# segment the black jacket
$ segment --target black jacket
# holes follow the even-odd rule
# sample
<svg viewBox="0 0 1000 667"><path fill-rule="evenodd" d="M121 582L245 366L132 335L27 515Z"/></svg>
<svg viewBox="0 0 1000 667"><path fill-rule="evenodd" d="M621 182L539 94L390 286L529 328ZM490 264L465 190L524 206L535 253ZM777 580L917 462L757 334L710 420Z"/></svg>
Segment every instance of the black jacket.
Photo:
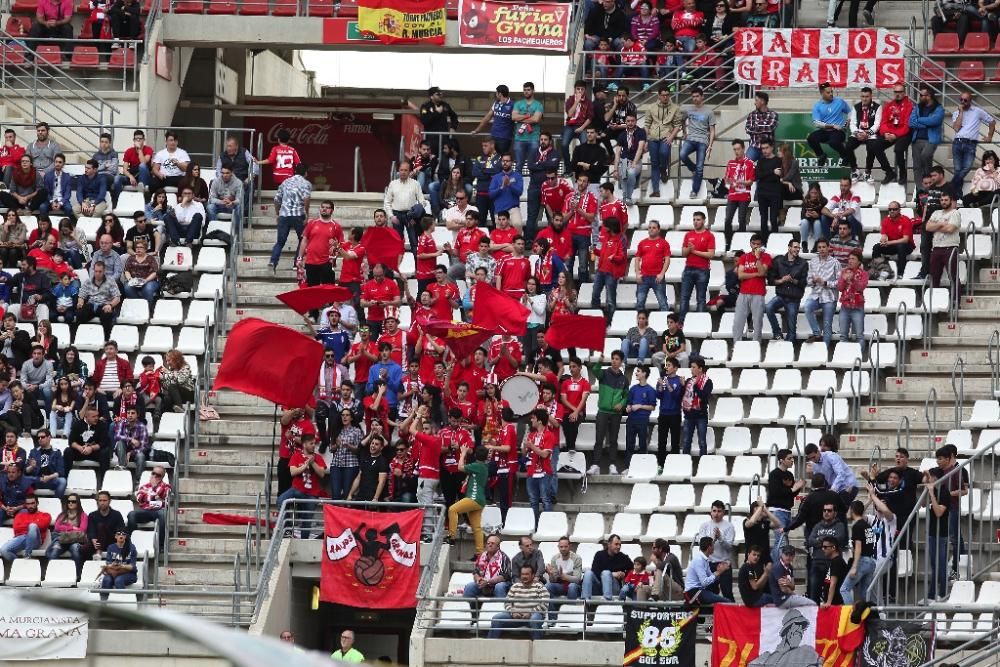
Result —
<svg viewBox="0 0 1000 667"><path fill-rule="evenodd" d="M426 132L448 132L458 126L458 116L447 102L441 102L442 111L437 111L433 102L429 100L420 106L420 119ZM430 142L432 147L436 149L437 143L437 135L429 135L426 139Z"/></svg>
<svg viewBox="0 0 1000 667"><path fill-rule="evenodd" d="M561 160L559 152L554 146L550 146L543 155L541 149L536 150L528 159L528 166L530 174L529 188L536 188L540 189L546 178L547 172L558 169Z"/></svg>
<svg viewBox="0 0 1000 667"><path fill-rule="evenodd" d="M803 295L807 284L808 264L801 256L796 257L794 262L790 262L787 255L779 255L774 258L768 274L769 281L773 283L785 276L792 276L792 281L776 285L776 295L784 299L789 300L800 301Z"/></svg>
<svg viewBox="0 0 1000 667"><path fill-rule="evenodd" d="M823 519L822 508L824 504L832 504L837 510L838 517L847 509L839 494L827 488L811 491L800 504L799 511L786 530L787 533L804 524L807 536L811 531L813 526Z"/></svg>
<svg viewBox="0 0 1000 667"><path fill-rule="evenodd" d="M450 179L450 172L453 167L458 167L462 173L462 177L465 182L471 184L472 178L472 168L468 159L460 155L452 165L451 158L445 157L438 158L437 171L437 180L443 184Z"/></svg>
<svg viewBox="0 0 1000 667"><path fill-rule="evenodd" d="M624 12L616 6L610 14L602 8L595 8L586 19L584 33L589 36L604 37L610 39L617 39L629 31L630 26Z"/></svg>
<svg viewBox="0 0 1000 667"><path fill-rule="evenodd" d="M613 572L622 571L627 573L632 570L633 566L631 559L625 554L621 552L611 557L606 548L595 554L591 568L591 570L598 578L605 570Z"/></svg>
<svg viewBox="0 0 1000 667"><path fill-rule="evenodd" d="M588 144L584 143L577 146L573 153L571 161L576 175L587 174L592 184L597 184L607 168L609 161L607 153L601 145L597 144ZM589 169L583 170L576 166L578 162L583 162L591 165Z"/></svg>

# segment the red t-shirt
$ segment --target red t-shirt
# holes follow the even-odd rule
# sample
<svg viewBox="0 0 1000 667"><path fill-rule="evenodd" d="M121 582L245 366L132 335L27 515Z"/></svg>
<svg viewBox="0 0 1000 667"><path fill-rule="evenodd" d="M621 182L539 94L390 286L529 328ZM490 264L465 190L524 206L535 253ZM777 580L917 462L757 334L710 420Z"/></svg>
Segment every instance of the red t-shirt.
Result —
<svg viewBox="0 0 1000 667"><path fill-rule="evenodd" d="M442 442L443 463L449 473L454 473L458 472L458 457L462 448L467 448L472 449L474 443L470 434L465 428L460 428L454 429L450 427L445 427L438 432Z"/></svg>
<svg viewBox="0 0 1000 667"><path fill-rule="evenodd" d="M433 279L438 257L420 258L419 254L429 254L436 253L438 249L435 240L431 234L421 234L418 238L416 252L418 256L415 263L415 275L417 279Z"/></svg>
<svg viewBox="0 0 1000 667"><path fill-rule="evenodd" d="M567 198L573 191L573 187L566 180L559 179L554 186L547 181L542 185L540 193L540 200L543 206L550 208L555 212L562 212Z"/></svg>
<svg viewBox="0 0 1000 667"><path fill-rule="evenodd" d="M278 144L273 147L268 157L268 161L272 166L272 173L275 184L279 184L293 175L295 165L299 164L301 161L295 148L287 145L282 145Z"/></svg>
<svg viewBox="0 0 1000 667"><path fill-rule="evenodd" d="M766 291L766 275L754 278L742 279L740 285L740 293L751 295L765 295ZM757 257L751 252L746 252L741 256L737 262L737 269L741 268L745 271L756 271L758 262ZM772 263L772 257L765 252L762 252L760 258L765 267L770 267Z"/></svg>
<svg viewBox="0 0 1000 667"><path fill-rule="evenodd" d="M499 227L494 229L490 235L492 245L501 245L512 244L514 239L519 233L517 229L513 227L509 227L506 229L500 229ZM510 256L511 253L506 251L495 251L492 253L495 260L500 261L504 258ZM478 250L478 245L476 249Z"/></svg>
<svg viewBox="0 0 1000 667"><path fill-rule="evenodd" d="M137 168L140 164L139 155L134 146L132 146L125 151L123 155L122 161L128 168L133 169ZM145 144L142 148L142 155L151 158L153 157L154 153L151 147Z"/></svg>
<svg viewBox="0 0 1000 667"><path fill-rule="evenodd" d="M621 230L625 231L628 227L628 213L625 204L620 200L614 200L610 202L600 204L599 208L600 218L603 221L612 218L618 219L621 224Z"/></svg>
<svg viewBox="0 0 1000 667"><path fill-rule="evenodd" d="M370 358L362 355L353 363L355 372L354 375L354 383L358 382L367 383L368 379L370 366L374 363ZM378 347L375 341L369 340L366 348L369 353L377 356L378 352ZM351 346L350 353L352 356L358 354L362 349L363 343L359 341Z"/></svg>
<svg viewBox="0 0 1000 667"><path fill-rule="evenodd" d="M496 271L500 279L500 289L511 296L519 299L524 293L527 279L531 276L531 269L530 260L525 257L507 256L498 265Z"/></svg>
<svg viewBox="0 0 1000 667"><path fill-rule="evenodd" d="M316 434L316 429L314 424L308 417L304 416L302 418L287 425L282 425L281 436L281 441L279 449L279 458L291 458L293 451L292 438L306 434Z"/></svg>
<svg viewBox="0 0 1000 667"><path fill-rule="evenodd" d="M601 247L597 260L597 271L608 273L618 278L624 277L627 267L627 240L624 235L619 234L613 235L607 232L607 228L602 228L600 238Z"/></svg>
<svg viewBox="0 0 1000 667"><path fill-rule="evenodd" d="M480 239L487 235L482 230L477 227L470 228L464 227L458 231L456 236L455 245L460 261L464 263L470 253L478 252Z"/></svg>
<svg viewBox="0 0 1000 667"><path fill-rule="evenodd" d="M493 368L493 372L496 377L497 385L514 374L517 370L516 366L520 364L523 359L523 350L520 342L516 338L508 342L504 342L501 338L497 338L490 344L488 358L498 358ZM501 354L504 348L509 348L511 356L517 364L512 366L508 359Z"/></svg>
<svg viewBox="0 0 1000 667"><path fill-rule="evenodd" d="M460 410L462 414L462 420L464 424L473 424L476 414L476 404L470 400L460 401L447 396L444 400L444 405L447 411L449 411L454 408Z"/></svg>
<svg viewBox="0 0 1000 667"><path fill-rule="evenodd" d="M640 258L640 275L644 277L658 276L662 270L666 258L670 256L671 250L668 242L662 237L654 239L648 238L643 240L638 244L636 256Z"/></svg>
<svg viewBox="0 0 1000 667"><path fill-rule="evenodd" d="M895 222L888 215L884 218L881 224L881 234L885 234L889 241L894 241L909 236L912 242L913 221L906 216L899 215Z"/></svg>
<svg viewBox="0 0 1000 667"><path fill-rule="evenodd" d="M583 211L589 214L596 214L598 210L598 200L593 194L588 192L581 194L575 192L566 198L563 212L566 225L572 235L579 236L591 236L592 223L582 215L577 215L577 211Z"/></svg>
<svg viewBox="0 0 1000 667"><path fill-rule="evenodd" d="M753 182L756 176L754 163L746 158L739 160L735 159L728 161L725 176L725 180L732 183L728 191L728 200L735 202L749 202L751 185L741 185L740 182Z"/></svg>
<svg viewBox="0 0 1000 667"><path fill-rule="evenodd" d="M566 401L571 405L575 406L579 405L582 398L590 393L591 388L588 380L581 376L580 380L576 380L571 376L561 382L560 390Z"/></svg>
<svg viewBox="0 0 1000 667"><path fill-rule="evenodd" d="M299 475L293 476L292 481L292 487L305 494L316 497L327 497L326 489L323 483L323 478L318 477L311 467L306 469ZM290 467L295 467L303 465L306 459L304 452L300 450L296 450L292 455L289 464ZM315 457L314 462L324 469L327 467L324 457L317 453Z"/></svg>
<svg viewBox="0 0 1000 667"><path fill-rule="evenodd" d="M390 301L400 296L400 291L398 286L394 280L384 279L380 282L375 279L371 279L362 285L361 296L362 300L369 300ZM367 320L381 322L386 318L385 307L381 305L373 305L368 308L367 315Z"/></svg>
<svg viewBox="0 0 1000 667"><path fill-rule="evenodd" d="M25 148L17 144L9 147L4 144L0 144L0 168L19 166L20 159L25 153Z"/></svg>
<svg viewBox="0 0 1000 667"><path fill-rule="evenodd" d="M547 405L541 401L537 404L535 409L543 409L559 424L561 424L563 420L565 412L565 407L560 404L557 399L554 398L550 404ZM555 427L547 426L546 429L558 438L559 426Z"/></svg>
<svg viewBox="0 0 1000 667"><path fill-rule="evenodd" d="M443 284L435 282L427 286L426 290L436 299L431 308L434 318L442 320L449 321L453 319L453 308L450 299L459 300L460 296L458 289L455 283L447 282Z"/></svg>
<svg viewBox="0 0 1000 667"><path fill-rule="evenodd" d="M469 396L478 396L483 390L489 373L486 369L473 363L466 366L458 362L452 371L452 391L457 392L458 384L464 381L469 385Z"/></svg>
<svg viewBox="0 0 1000 667"><path fill-rule="evenodd" d="M684 248L693 243L694 249L700 252L714 252L715 248L715 239L713 234L705 228L701 232L693 231L688 231L684 237L683 244ZM686 267L692 268L705 269L710 268L710 259L695 255L692 253L686 257Z"/></svg>
<svg viewBox="0 0 1000 667"><path fill-rule="evenodd" d="M439 338L428 334L424 334L423 346L419 361L419 376L421 380L425 385L436 386L437 383L434 371L434 367L437 362L443 360L443 353L438 351L431 343L432 340L439 345L443 345L443 341Z"/></svg>
<svg viewBox="0 0 1000 667"><path fill-rule="evenodd" d="M440 462L443 442L441 437L417 432L413 437L415 451L412 455L417 459L417 474L419 478L430 479L440 479Z"/></svg>
<svg viewBox="0 0 1000 667"><path fill-rule="evenodd" d="M378 345L384 342L388 343L393 347L389 358L394 361L402 367L404 366L405 339L405 332L401 329L397 329L396 333L382 333L377 340Z"/></svg>
<svg viewBox="0 0 1000 667"><path fill-rule="evenodd" d="M341 259L341 270L339 283L360 283L362 279L361 272L363 258L365 254L365 247L360 244L356 244L352 242L345 242L341 244L343 250L356 253L357 257L353 259L345 258Z"/></svg>
<svg viewBox="0 0 1000 667"><path fill-rule="evenodd" d="M495 453L493 457L497 468L497 474L507 474L511 472L516 472L518 467L518 453L516 427L512 424L507 423L502 426L499 434L496 439L496 444L500 446L506 445L510 448L505 456L503 453Z"/></svg>
<svg viewBox="0 0 1000 667"><path fill-rule="evenodd" d="M305 259L305 264L316 265L328 263L330 258L330 242L333 238L343 243L344 237L341 226L334 219L328 222L316 217L308 221L303 233L306 240Z"/></svg>
<svg viewBox="0 0 1000 667"><path fill-rule="evenodd" d="M550 226L543 228L536 236L536 240L544 238L549 240L551 250L561 259L565 261L572 255L572 236L569 230L564 226L561 230L557 232Z"/></svg>
<svg viewBox="0 0 1000 667"><path fill-rule="evenodd" d="M551 453L548 457L543 458L539 457L534 451L529 449L527 466L526 471L529 477L542 477L553 474ZM547 429L541 433L533 431L527 435L528 442L543 450L553 451L556 445L557 437L554 433Z"/></svg>

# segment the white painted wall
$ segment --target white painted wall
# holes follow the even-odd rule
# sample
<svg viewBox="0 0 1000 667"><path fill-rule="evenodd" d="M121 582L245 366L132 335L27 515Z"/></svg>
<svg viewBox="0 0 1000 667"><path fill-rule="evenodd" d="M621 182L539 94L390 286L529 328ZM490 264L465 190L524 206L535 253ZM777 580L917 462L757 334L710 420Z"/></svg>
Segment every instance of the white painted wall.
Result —
<svg viewBox="0 0 1000 667"><path fill-rule="evenodd" d="M319 94L312 77L303 71L304 67L297 53L293 60L295 64L290 64L271 51L264 51L255 55L248 51L246 55L247 61L246 68L245 95L277 97L314 97Z"/></svg>

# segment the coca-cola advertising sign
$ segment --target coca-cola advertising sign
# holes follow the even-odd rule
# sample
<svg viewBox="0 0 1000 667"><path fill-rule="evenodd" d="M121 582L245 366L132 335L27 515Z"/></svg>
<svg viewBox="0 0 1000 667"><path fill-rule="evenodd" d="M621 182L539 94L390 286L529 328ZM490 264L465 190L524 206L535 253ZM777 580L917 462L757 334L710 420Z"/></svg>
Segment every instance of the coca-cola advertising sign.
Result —
<svg viewBox="0 0 1000 667"><path fill-rule="evenodd" d="M326 119L301 119L286 117L255 116L246 118L247 125L264 135L262 153L264 158L278 142L277 135L282 129L290 133L289 143L297 150L302 161L308 165L308 177L315 190L352 191L354 186L355 148L360 146L365 187L369 191L383 190L388 183L389 164L397 157L400 133L400 120L375 120L371 114L331 114ZM270 167L264 166L263 182L265 190L275 188Z"/></svg>

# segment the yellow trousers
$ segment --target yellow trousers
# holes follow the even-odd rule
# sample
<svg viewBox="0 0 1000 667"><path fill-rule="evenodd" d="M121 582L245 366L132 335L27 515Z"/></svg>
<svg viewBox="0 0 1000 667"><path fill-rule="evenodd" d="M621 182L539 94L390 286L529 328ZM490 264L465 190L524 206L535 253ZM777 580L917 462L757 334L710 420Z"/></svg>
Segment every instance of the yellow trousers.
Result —
<svg viewBox="0 0 1000 667"><path fill-rule="evenodd" d="M484 540L481 522L482 507L472 499L468 498L462 498L448 508L449 524L449 533L453 540L457 536L458 516L463 513L468 516L469 523L473 530L475 549L477 555L483 551L484 547Z"/></svg>

